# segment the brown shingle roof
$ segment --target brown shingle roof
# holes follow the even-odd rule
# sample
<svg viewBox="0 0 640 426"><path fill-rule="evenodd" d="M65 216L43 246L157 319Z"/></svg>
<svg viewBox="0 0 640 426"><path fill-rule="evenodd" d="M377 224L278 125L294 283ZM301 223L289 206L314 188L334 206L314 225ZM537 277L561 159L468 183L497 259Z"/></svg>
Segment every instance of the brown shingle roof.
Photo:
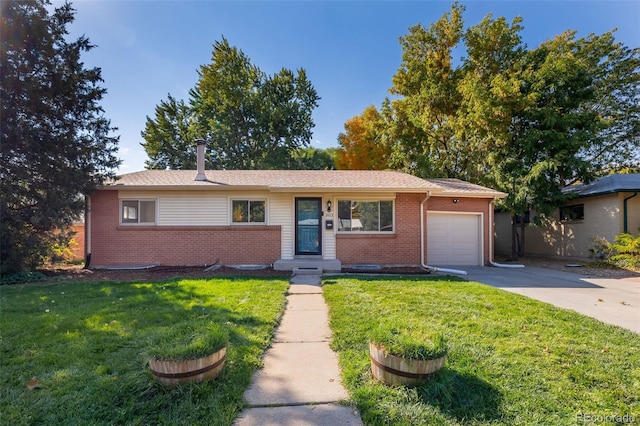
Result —
<svg viewBox="0 0 640 426"><path fill-rule="evenodd" d="M424 179L443 191L440 195L463 196L477 196L506 197L505 193L457 179L449 178L430 178L428 179Z"/></svg>
<svg viewBox="0 0 640 426"><path fill-rule="evenodd" d="M106 185L104 189L124 189L185 190L214 189L218 190L261 189L273 191L361 191L425 192L430 191L434 194L452 190L453 183L447 186L447 179L422 179L405 173L394 171L330 170L321 171L291 170L207 170L205 173L207 181L195 181L196 170L145 170L120 176L118 180ZM484 195L492 197L500 192L457 180L453 180L461 189L468 188L467 195L472 196L477 192L476 196L484 190Z"/></svg>

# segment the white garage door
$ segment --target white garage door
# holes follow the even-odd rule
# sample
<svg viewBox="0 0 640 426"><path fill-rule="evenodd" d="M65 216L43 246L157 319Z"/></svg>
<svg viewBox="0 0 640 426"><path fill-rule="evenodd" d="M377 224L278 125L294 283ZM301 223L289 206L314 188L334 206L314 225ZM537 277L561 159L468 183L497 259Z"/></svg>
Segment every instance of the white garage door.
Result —
<svg viewBox="0 0 640 426"><path fill-rule="evenodd" d="M432 265L481 265L481 250L480 215L462 214L428 213L427 218L427 264Z"/></svg>

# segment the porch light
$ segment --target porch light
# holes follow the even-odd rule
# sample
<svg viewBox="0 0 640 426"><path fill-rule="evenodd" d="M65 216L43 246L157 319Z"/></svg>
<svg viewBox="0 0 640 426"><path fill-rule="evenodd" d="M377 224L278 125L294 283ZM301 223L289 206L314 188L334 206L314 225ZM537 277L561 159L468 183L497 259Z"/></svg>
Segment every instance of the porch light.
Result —
<svg viewBox="0 0 640 426"><path fill-rule="evenodd" d="M456 204L459 202L459 199L453 199L453 203Z"/></svg>
<svg viewBox="0 0 640 426"><path fill-rule="evenodd" d="M331 212L332 203L331 200L327 200L326 206L327 208L327 212Z"/></svg>

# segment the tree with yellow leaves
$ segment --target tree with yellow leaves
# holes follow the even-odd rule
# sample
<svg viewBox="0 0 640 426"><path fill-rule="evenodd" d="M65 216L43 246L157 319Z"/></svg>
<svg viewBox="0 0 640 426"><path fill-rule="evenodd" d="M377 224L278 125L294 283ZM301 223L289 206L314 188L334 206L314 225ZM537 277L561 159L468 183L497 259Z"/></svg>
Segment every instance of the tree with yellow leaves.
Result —
<svg viewBox="0 0 640 426"><path fill-rule="evenodd" d="M344 126L345 132L339 134L338 141L340 146L337 151L336 163L337 169L363 170L382 170L388 168L391 151L389 143L387 123L383 115L374 105L370 105L359 115L347 120Z"/></svg>

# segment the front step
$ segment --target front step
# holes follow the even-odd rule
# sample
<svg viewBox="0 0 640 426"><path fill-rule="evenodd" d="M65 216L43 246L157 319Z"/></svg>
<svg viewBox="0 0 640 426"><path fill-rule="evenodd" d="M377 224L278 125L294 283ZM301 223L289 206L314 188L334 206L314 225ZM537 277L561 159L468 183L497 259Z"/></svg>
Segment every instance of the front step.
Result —
<svg viewBox="0 0 640 426"><path fill-rule="evenodd" d="M333 273L341 271L341 262L336 259L281 259L274 262L273 267L274 270L283 271L294 271L298 268L303 274L305 270L312 271L308 268L315 268L319 269L312 274L321 274L327 272Z"/></svg>
<svg viewBox="0 0 640 426"><path fill-rule="evenodd" d="M323 271L322 268L318 267L314 267L310 266L311 267L297 267L293 268L292 273L292 275L322 275Z"/></svg>

